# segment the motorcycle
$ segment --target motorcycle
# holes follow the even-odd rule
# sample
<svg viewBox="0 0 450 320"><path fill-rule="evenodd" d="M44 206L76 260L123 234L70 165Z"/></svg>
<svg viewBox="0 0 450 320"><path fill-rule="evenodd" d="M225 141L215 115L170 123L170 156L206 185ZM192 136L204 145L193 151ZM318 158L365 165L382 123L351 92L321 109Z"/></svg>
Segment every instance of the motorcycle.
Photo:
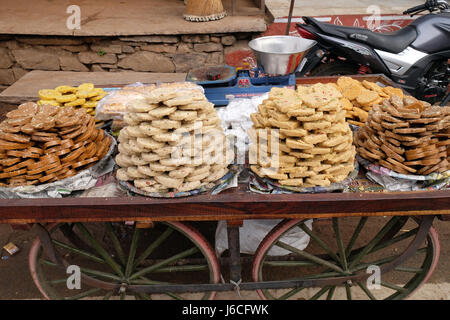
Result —
<svg viewBox="0 0 450 320"><path fill-rule="evenodd" d="M318 43L306 54L306 62L296 76L301 77L308 75L314 76L377 73L385 74L401 87L417 98L433 104L442 100L441 105L445 105L450 98L448 91L450 79L450 6L445 0L428 0L423 4L406 10L402 13L413 16L425 11L430 13L421 16L405 27L397 31L388 33L378 33L362 28L339 26L320 22L312 17L302 17L306 24L296 24L296 28L301 37L314 40Z"/></svg>

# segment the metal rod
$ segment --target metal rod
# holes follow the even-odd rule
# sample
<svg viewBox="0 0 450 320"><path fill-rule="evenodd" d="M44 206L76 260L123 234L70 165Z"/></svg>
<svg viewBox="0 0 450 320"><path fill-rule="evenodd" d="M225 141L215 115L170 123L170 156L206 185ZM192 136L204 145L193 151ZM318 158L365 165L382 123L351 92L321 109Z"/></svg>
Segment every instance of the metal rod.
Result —
<svg viewBox="0 0 450 320"><path fill-rule="evenodd" d="M286 30L286 35L289 35L291 22L295 0L291 0L290 5L288 19Z"/></svg>

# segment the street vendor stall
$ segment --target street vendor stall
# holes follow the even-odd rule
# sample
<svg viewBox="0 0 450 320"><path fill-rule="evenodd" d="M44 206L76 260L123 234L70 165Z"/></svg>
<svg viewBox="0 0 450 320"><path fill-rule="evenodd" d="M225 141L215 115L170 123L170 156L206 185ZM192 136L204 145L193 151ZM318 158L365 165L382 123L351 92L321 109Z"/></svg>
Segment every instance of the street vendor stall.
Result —
<svg viewBox="0 0 450 320"><path fill-rule="evenodd" d="M270 92L247 119L254 130L248 150L260 152L261 130L269 129L271 135L279 134L279 149L265 148L281 159L277 171L270 171L260 158L252 162L251 155L242 163L233 161L240 153L232 146L230 159L226 144L227 129L221 126L220 112L207 100L208 90L191 83L158 79L102 83L86 78L80 81L75 74L72 81L39 84L39 103L26 103L7 113L3 123L0 201L0 223L30 224L37 237L29 252L29 267L36 286L46 299L100 297L108 299L114 296L150 299L157 297L180 299L187 293L195 293L196 298L213 299L217 291L256 290L262 299L283 299L303 297L304 291L313 290L306 298L406 299L427 280L437 265L439 254L439 242L432 224L436 217L444 219L450 215L448 151L448 109L437 109L404 95L381 76L333 77L297 80L297 88L286 88L284 84L262 83ZM248 221L278 219L252 256L241 255L240 245L249 236L239 231ZM220 257L198 228L207 221L227 221L228 257ZM67 266L80 266L82 289L75 292L67 288ZM370 278L374 267L382 275L378 285L390 290L388 294L372 289ZM185 145L200 134L200 160L183 152L198 150ZM251 281L244 281L243 266L251 265ZM434 146L414 152L416 140ZM195 132L194 136L173 136L177 129ZM234 90L252 87L251 82L239 81ZM117 131L108 129L106 115L110 115ZM286 60L294 71L302 59ZM307 240L300 245L297 241L300 231ZM390 121L376 122L378 113ZM214 131L218 140L204 136ZM5 90L3 101L12 103ZM88 112L95 113L97 125ZM179 158L168 156L181 151ZM205 154L215 159L210 164ZM202 124L198 132L194 122ZM247 108L249 99L241 103ZM189 166L191 158L197 162Z"/></svg>

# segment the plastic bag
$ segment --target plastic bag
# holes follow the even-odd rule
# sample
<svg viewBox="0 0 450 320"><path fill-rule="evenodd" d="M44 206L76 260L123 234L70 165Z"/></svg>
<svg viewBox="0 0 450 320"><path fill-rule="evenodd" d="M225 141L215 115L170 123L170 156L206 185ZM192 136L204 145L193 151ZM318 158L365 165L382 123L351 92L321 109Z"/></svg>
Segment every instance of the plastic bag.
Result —
<svg viewBox="0 0 450 320"><path fill-rule="evenodd" d="M152 91L158 88L176 88L175 92L196 90L204 93L204 89L200 86L190 82L182 82L168 83L144 85L144 84L138 82L124 87L124 88L112 91L97 103L95 119L100 121L115 120L122 120L127 111L127 104L138 101L145 101L146 98L151 96Z"/></svg>
<svg viewBox="0 0 450 320"><path fill-rule="evenodd" d="M123 116L125 115L127 108L127 104L131 101L145 99L146 95L154 89L155 85L144 86L142 83L136 83L117 90L114 90L109 93L102 99L98 102L96 109L95 119L100 121L115 120L123 120Z"/></svg>
<svg viewBox="0 0 450 320"><path fill-rule="evenodd" d="M240 249L241 253L250 254L254 254L264 237L282 220L274 219L265 219L261 220L244 220L242 227L239 229L240 239ZM310 237L304 231L297 227L292 229L281 238L281 241L300 250L304 250L309 243ZM227 225L226 221L219 221L217 226L216 233L215 247L217 256L221 256L224 251L228 249ZM289 254L291 252L275 246L270 249L268 254L272 256L280 256ZM312 219L305 221L305 225L312 230Z"/></svg>

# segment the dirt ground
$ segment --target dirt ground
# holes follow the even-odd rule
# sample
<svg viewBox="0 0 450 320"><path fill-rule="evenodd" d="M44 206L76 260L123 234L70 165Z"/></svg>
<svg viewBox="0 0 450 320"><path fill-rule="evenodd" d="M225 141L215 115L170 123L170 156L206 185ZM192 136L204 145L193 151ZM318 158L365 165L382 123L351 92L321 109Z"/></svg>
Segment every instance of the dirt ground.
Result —
<svg viewBox="0 0 450 320"><path fill-rule="evenodd" d="M0 225L0 244L3 245L11 241L21 249L17 254L10 256L3 250L1 255L0 266L0 299L41 299L42 297L32 281L28 267L28 251L32 242L33 236L30 231L16 230L12 230L9 225ZM410 299L450 300L450 223L440 221L436 219L433 224L439 235L440 245L441 249L439 262L435 271L426 284L416 293ZM240 298L235 292L225 292L217 294L216 299L258 299L258 295L253 291L243 291ZM209 240L213 241L215 225L211 223L204 223L196 225ZM243 281L250 281L250 266L243 266ZM392 283L401 282L400 276L393 275L389 280ZM343 236L350 227L347 223L342 223L341 228ZM265 277L277 278L279 273L270 271ZM345 293L336 292L337 298L345 298ZM228 280L228 272L224 266L223 275ZM175 239L169 246L175 247L179 244ZM320 231L321 226L316 226L314 230ZM379 226L373 225L374 230Z"/></svg>

